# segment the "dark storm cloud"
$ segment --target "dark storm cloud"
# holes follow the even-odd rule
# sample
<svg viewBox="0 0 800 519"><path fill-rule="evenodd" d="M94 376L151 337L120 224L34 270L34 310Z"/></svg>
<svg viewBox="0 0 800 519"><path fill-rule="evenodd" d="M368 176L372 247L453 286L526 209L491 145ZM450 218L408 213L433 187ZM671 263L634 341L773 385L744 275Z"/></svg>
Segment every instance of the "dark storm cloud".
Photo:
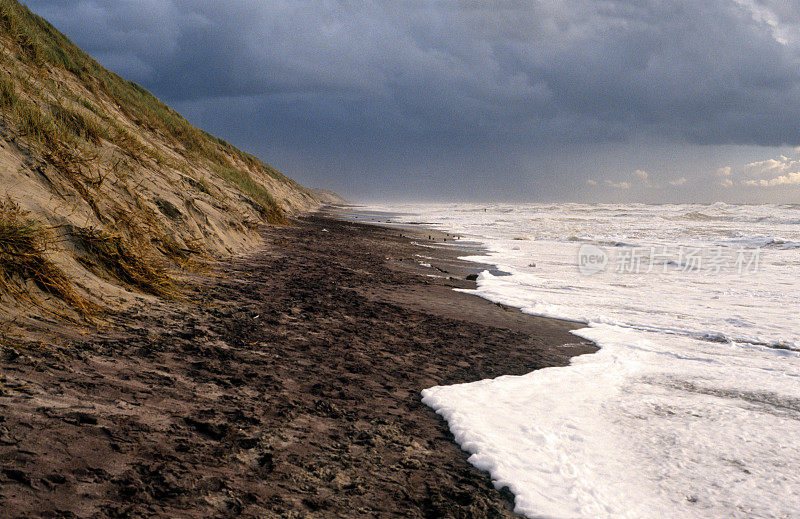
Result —
<svg viewBox="0 0 800 519"><path fill-rule="evenodd" d="M371 133L386 130L425 135L477 135L509 139L621 139L636 131L686 138L692 141L773 144L800 143L800 65L797 41L787 40L797 26L797 9L787 9L786 3L704 2L502 2L490 4L463 1L381 3L375 2L143 1L32 2L31 7L52 20L102 61L171 101L195 101L213 98L262 98L283 118L297 117L295 123L327 130L333 125Z"/></svg>
<svg viewBox="0 0 800 519"><path fill-rule="evenodd" d="M637 0L523 2L510 0L497 2L443 0L397 2L205 0L90 1L34 1L29 4L106 65L150 89L214 132L228 127L240 142L311 148L365 142L391 149L433 140L445 147L498 145L531 149L554 143L586 144L616 142L638 137L706 144L800 145L800 49L799 3L773 0L679 1Z"/></svg>

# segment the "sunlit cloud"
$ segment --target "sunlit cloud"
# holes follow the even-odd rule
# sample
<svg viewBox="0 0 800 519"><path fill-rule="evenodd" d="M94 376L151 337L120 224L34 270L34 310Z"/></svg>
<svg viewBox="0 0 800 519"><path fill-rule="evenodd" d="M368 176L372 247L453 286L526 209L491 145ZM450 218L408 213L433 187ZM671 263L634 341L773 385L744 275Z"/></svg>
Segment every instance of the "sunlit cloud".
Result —
<svg viewBox="0 0 800 519"><path fill-rule="evenodd" d="M743 182L747 185L753 186L770 187L785 185L800 185L800 172L792 172L790 173L769 179L753 180L748 180Z"/></svg>
<svg viewBox="0 0 800 519"><path fill-rule="evenodd" d="M628 182L615 182L607 178L604 182L605 185L615 188L615 189L628 190L631 188L631 184Z"/></svg>
<svg viewBox="0 0 800 519"><path fill-rule="evenodd" d="M729 187L733 185L733 181L731 179L732 167L730 166L719 167L715 172L715 176L718 178L717 185L724 187Z"/></svg>
<svg viewBox="0 0 800 519"><path fill-rule="evenodd" d="M800 161L782 155L776 159L769 159L750 163L745 166L745 171L752 175L757 176L773 173L778 173L783 172L800 167Z"/></svg>
<svg viewBox="0 0 800 519"><path fill-rule="evenodd" d="M800 160L786 155L780 155L778 157L747 163L739 169L738 174L730 167L721 168L717 171L717 175L721 180L719 184L728 187L734 184L737 176L739 184L752 187L770 187L800 185Z"/></svg>

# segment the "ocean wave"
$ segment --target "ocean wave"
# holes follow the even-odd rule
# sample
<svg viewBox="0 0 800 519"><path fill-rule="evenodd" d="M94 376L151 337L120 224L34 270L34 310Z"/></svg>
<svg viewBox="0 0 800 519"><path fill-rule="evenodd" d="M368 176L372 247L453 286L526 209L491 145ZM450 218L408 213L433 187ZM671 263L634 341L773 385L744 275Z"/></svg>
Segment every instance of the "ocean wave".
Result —
<svg viewBox="0 0 800 519"><path fill-rule="evenodd" d="M569 367L537 370L530 374L427 389L423 401L447 419L456 441L471 454L470 462L491 473L496 484L507 486L515 495L516 510L533 516L660 517L659 511L670 510L673 516L711 517L734 516L742 512L735 503L747 501L749 514L767 517L791 516L800 493L800 439L795 402L800 402L800 340L796 314L800 302L800 229L791 224L800 220L794 209L782 207L683 204L666 206L580 205L561 206L526 204L513 215L492 211L456 214L440 208L434 217L423 211L423 218L447 227L445 216L457 216L457 225L483 243L488 253L473 260L502 265L509 276L487 270L479 276L477 289L461 290L529 313L587 323L589 327L572 332L602 348L596 353L573 358ZM689 271L686 257L665 257L655 269L622 274L618 260L633 256L613 247L655 247L665 248L763 247L776 252L762 254L759 269L745 276L733 270L716 273ZM605 269L588 275L578 269L580 243L596 243L609 255ZM735 468L746 467L747 486L740 485L743 471L732 469L731 452L735 452ZM659 474L658 492L649 484ZM525 241L508 242L516 237L531 237Z"/></svg>
<svg viewBox="0 0 800 519"><path fill-rule="evenodd" d="M717 220L721 217L709 215L698 211L693 211L679 216L676 218L679 219L693 221L706 221Z"/></svg>
<svg viewBox="0 0 800 519"><path fill-rule="evenodd" d="M800 248L800 242L777 237L766 236L762 235L747 236L739 232L735 232L730 235L734 243L741 246L755 249L759 248L785 250L796 249Z"/></svg>

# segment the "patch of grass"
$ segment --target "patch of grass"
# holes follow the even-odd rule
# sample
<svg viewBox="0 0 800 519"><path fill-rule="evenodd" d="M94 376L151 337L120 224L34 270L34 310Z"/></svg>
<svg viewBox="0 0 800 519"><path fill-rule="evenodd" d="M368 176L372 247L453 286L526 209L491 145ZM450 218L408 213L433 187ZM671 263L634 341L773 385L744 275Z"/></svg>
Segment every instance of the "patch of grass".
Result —
<svg viewBox="0 0 800 519"><path fill-rule="evenodd" d="M113 133L109 138L116 145L126 154L133 159L140 163L147 157L151 159L158 165L162 165L167 163L167 159L156 149L149 145L144 143L136 136L116 121L110 120Z"/></svg>
<svg viewBox="0 0 800 519"><path fill-rule="evenodd" d="M112 126L114 133L111 140L124 152L134 159L138 159L145 153L143 144L134 135L121 125L115 121L113 121Z"/></svg>
<svg viewBox="0 0 800 519"><path fill-rule="evenodd" d="M62 127L74 135L84 139L95 144L99 144L101 139L109 139L109 135L106 129L91 118L84 115L81 111L60 105L55 104L50 106L50 111L57 125Z"/></svg>
<svg viewBox="0 0 800 519"><path fill-rule="evenodd" d="M0 77L0 102L4 108L7 107L11 107L16 105L19 99L14 81L7 77Z"/></svg>
<svg viewBox="0 0 800 519"><path fill-rule="evenodd" d="M126 242L121 235L108 232L90 227L88 228L72 227L69 231L70 236L83 251L75 257L83 266L96 273L103 271L109 274L122 283L128 286L150 294L165 297L171 297L175 296L174 283L167 270L137 253L135 248Z"/></svg>
<svg viewBox="0 0 800 519"><path fill-rule="evenodd" d="M28 142L33 146L39 145L51 150L56 150L62 147L63 141L66 140L66 135L62 126L58 125L49 112L43 110L36 104L20 98L18 102L13 109L13 113L15 114L19 132L28 138Z"/></svg>
<svg viewBox="0 0 800 519"><path fill-rule="evenodd" d="M78 294L66 274L47 257L48 250L52 248L51 234L10 200L0 202L0 292L12 295L17 298L35 299L26 288L25 281L31 281L42 291L63 301L84 316L96 310L96 306Z"/></svg>
<svg viewBox="0 0 800 519"><path fill-rule="evenodd" d="M25 23L20 11L22 7L10 2L3 2L0 6L0 27L11 36L14 40L22 49L28 57L35 61L40 61L42 58L42 49L37 40L34 33L29 26Z"/></svg>
<svg viewBox="0 0 800 519"><path fill-rule="evenodd" d="M278 224L286 223L286 219L280 207L266 188L261 184L254 180L250 174L244 171L232 168L218 168L214 171L223 179L232 184L249 197L256 205L262 215L269 223Z"/></svg>
<svg viewBox="0 0 800 519"><path fill-rule="evenodd" d="M172 142L183 147L185 158L209 162L213 169L227 172L237 170L235 163L242 163L247 167L283 181L289 181L283 175L253 156L243 152L221 139L212 136L192 125L178 113L136 83L128 81L102 67L42 18L32 13L16 0L0 0L0 27L31 61L65 69L79 77L95 96L110 98L120 111L138 125L162 135ZM35 131L31 134L46 146L58 143L51 138L59 133L47 131L52 129L78 136L97 144L100 138L112 139L133 158L139 161L146 155L160 165L168 164L158 151L143 143L134 141L112 123L110 132L88 117L75 110L56 108L50 118L57 120L55 125L50 124L44 111L23 110L26 116L25 127ZM238 186L246 186L245 193L263 206L275 221L283 220L270 196L263 196L263 189L252 186L248 174L232 182ZM86 108L103 118L94 104L80 100ZM242 176L227 174L226 180Z"/></svg>
<svg viewBox="0 0 800 519"><path fill-rule="evenodd" d="M80 96L76 96L74 99L76 103L85 108L99 117L102 118L102 113L96 105L84 97Z"/></svg>
<svg viewBox="0 0 800 519"><path fill-rule="evenodd" d="M105 69L46 21L15 0L0 0L0 27L31 61L38 64L47 64L65 69L84 81L95 95L103 93L112 99L121 111L135 122L153 131L161 132L174 142L182 145L190 156L205 159L215 165L228 168L232 166L230 156L277 178L285 178L276 171L250 155L239 150L223 140L212 136L192 125L178 113L136 83L128 81ZM96 112L96 107L86 103L88 109Z"/></svg>
<svg viewBox="0 0 800 519"><path fill-rule="evenodd" d="M2 114L4 124L8 124L9 120L9 116L12 112L13 108L19 103L19 97L17 92L15 83L9 78L4 76L0 78L0 111Z"/></svg>
<svg viewBox="0 0 800 519"><path fill-rule="evenodd" d="M19 96L14 88L13 82L3 80L0 84L0 102L2 106L4 117L13 119L17 126L18 133L27 137L30 144L43 146L45 150L55 153L73 146L75 137L83 139L94 144L98 144L102 138L109 139L108 131L92 118L85 115L79 110L55 104L45 108L36 103Z"/></svg>
<svg viewBox="0 0 800 519"><path fill-rule="evenodd" d="M80 76L84 73L89 65L94 65L95 62L44 19L30 12L28 8L13 0L0 0L0 26L22 49L29 58L36 63L48 63L62 67Z"/></svg>

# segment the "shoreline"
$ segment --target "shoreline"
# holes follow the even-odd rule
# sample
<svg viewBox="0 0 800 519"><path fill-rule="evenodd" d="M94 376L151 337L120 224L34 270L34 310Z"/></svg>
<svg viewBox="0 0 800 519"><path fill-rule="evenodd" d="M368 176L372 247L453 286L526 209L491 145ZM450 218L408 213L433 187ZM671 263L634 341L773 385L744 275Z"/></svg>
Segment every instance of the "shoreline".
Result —
<svg viewBox="0 0 800 519"><path fill-rule="evenodd" d="M421 402L419 393L424 388L529 372L544 367L566 365L572 356L597 351L593 345L569 333L581 324L528 315L452 288L474 288L464 272L481 270L481 265L455 259L464 252L413 244L421 238L410 230L354 223L314 214L295 219L290 227L266 227L260 251L217 264L210 273L192 275L189 302L144 303L113 318L114 326L72 338L68 356L54 351L4 347L1 368L5 377L0 402L4 420L0 425L0 504L12 516L163 514L186 518L212 515L275 516L298 513L308 516L513 516L510 494L494 490L487 474L470 466L441 418Z"/></svg>

